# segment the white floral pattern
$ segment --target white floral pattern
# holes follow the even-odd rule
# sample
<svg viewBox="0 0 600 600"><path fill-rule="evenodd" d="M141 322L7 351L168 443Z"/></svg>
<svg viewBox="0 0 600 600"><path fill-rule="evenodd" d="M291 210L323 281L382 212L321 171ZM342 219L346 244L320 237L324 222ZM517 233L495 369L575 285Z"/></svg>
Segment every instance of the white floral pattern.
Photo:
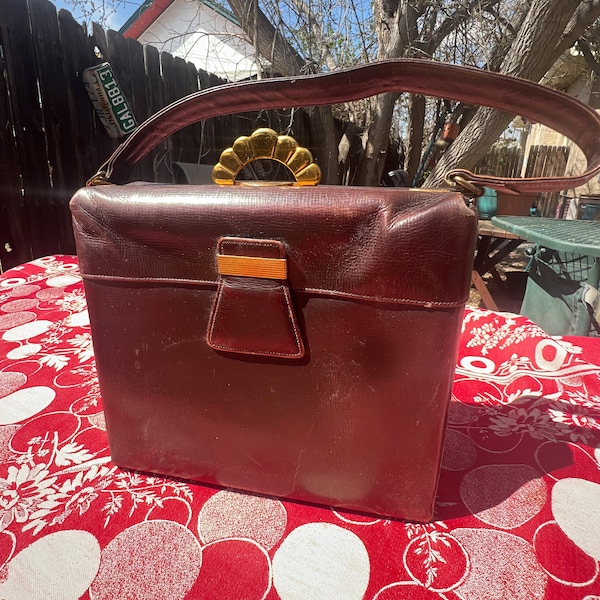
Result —
<svg viewBox="0 0 600 600"><path fill-rule="evenodd" d="M7 424L0 426L0 540L11 540L0 548L0 598L35 581L38 587L21 597L50 596L61 576L65 586L82 584L83 600L94 600L145 589L152 574L161 573L155 584L163 597L187 599L233 597L272 600L309 597L332 590L347 599L354 592L366 600L419 597L460 598L514 597L578 600L600 596L600 524L593 507L600 504L600 349L592 340L550 338L523 317L469 309L465 315L446 444L447 468L442 468L436 507L436 521L424 525L263 498L241 503L240 494L191 483L117 469L110 461L84 296L73 256L43 258L0 276L0 309L11 318L0 332L0 413ZM62 533L66 544L78 540L83 554L65 550L56 556L78 556L53 579L44 574L48 548L59 548ZM14 394L37 407L30 414L11 408ZM308 577L295 579L293 547ZM25 563L32 572L26 581L13 582ZM356 554L348 556L335 540L352 542ZM11 335L10 323L22 323L19 335ZM29 311L48 324L37 329ZM312 551L293 544L308 539Z"/></svg>

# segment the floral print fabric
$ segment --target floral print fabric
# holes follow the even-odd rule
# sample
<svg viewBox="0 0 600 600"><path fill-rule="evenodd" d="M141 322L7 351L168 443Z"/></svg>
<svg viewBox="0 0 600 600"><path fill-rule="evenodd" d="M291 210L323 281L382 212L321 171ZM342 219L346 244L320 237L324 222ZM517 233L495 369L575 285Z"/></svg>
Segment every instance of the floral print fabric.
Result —
<svg viewBox="0 0 600 600"><path fill-rule="evenodd" d="M351 599L576 599L600 597L600 341L586 338L551 338L524 317L473 309L466 310L458 359L434 521L428 524L399 522L123 471L111 464L95 368L85 298L75 256L50 256L11 270L0 277L0 598L115 599L120 598Z"/></svg>

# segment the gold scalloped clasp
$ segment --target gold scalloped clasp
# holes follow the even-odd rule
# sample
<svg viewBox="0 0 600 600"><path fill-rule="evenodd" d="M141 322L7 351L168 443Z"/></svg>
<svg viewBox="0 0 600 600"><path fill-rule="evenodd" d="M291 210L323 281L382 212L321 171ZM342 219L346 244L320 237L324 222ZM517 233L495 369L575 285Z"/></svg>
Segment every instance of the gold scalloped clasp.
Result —
<svg viewBox="0 0 600 600"><path fill-rule="evenodd" d="M245 166L255 161L263 159L273 160L282 164L292 173L297 186L313 186L318 184L321 178L321 171L318 165L314 162L313 157L309 150L300 146L292 137L278 134L270 128L260 128L249 136L239 137L234 143L232 147L223 151L220 157L219 162L213 169L212 176L214 182L220 185L236 185L236 177ZM258 182L267 186L269 182Z"/></svg>

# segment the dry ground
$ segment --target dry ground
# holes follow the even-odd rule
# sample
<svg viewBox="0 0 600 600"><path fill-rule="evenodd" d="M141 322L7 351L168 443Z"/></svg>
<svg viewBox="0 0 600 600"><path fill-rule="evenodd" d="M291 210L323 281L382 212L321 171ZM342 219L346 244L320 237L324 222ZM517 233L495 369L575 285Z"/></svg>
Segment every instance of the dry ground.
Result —
<svg viewBox="0 0 600 600"><path fill-rule="evenodd" d="M525 253L526 244L522 244L513 252L497 265L497 269L504 281L504 285L499 287L488 272L483 278L488 288L500 311L519 313L524 291L524 284L527 276L524 273L530 258ZM472 285L468 305L475 306L485 308L477 291Z"/></svg>

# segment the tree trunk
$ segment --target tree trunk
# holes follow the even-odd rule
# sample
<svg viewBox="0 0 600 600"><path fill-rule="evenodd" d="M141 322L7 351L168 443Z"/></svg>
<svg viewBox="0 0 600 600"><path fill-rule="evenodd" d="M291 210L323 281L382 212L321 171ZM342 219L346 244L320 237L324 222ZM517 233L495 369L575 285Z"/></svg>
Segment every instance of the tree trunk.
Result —
<svg viewBox="0 0 600 600"><path fill-rule="evenodd" d="M380 183L385 163L386 152L389 141L389 132L395 103L399 95L390 93L377 96L370 103L371 107L362 140L362 151L355 184L376 186ZM389 0L373 0L373 15L377 28L377 35L379 44L378 59L382 60L402 56L406 47L416 35L416 14L412 5L408 0L395 1Z"/></svg>
<svg viewBox="0 0 600 600"><path fill-rule="evenodd" d="M423 145L425 112L426 108L426 100L424 96L414 94L410 96L409 113L408 146L406 168L411 182L413 181L419 167L421 159Z"/></svg>
<svg viewBox="0 0 600 600"><path fill-rule="evenodd" d="M330 107L326 106L315 107L313 114L310 115L311 131L313 140L319 140L320 144L315 150L317 160L322 172L322 176L321 183L329 185L336 185L340 183L339 163L338 152L338 135L336 131L335 121Z"/></svg>
<svg viewBox="0 0 600 600"><path fill-rule="evenodd" d="M374 99L370 122L364 130L362 138L362 151L355 181L355 185L364 185L377 186L380 182L385 164L386 152L389 142L389 134L394 106L399 94L388 93L379 95Z"/></svg>

